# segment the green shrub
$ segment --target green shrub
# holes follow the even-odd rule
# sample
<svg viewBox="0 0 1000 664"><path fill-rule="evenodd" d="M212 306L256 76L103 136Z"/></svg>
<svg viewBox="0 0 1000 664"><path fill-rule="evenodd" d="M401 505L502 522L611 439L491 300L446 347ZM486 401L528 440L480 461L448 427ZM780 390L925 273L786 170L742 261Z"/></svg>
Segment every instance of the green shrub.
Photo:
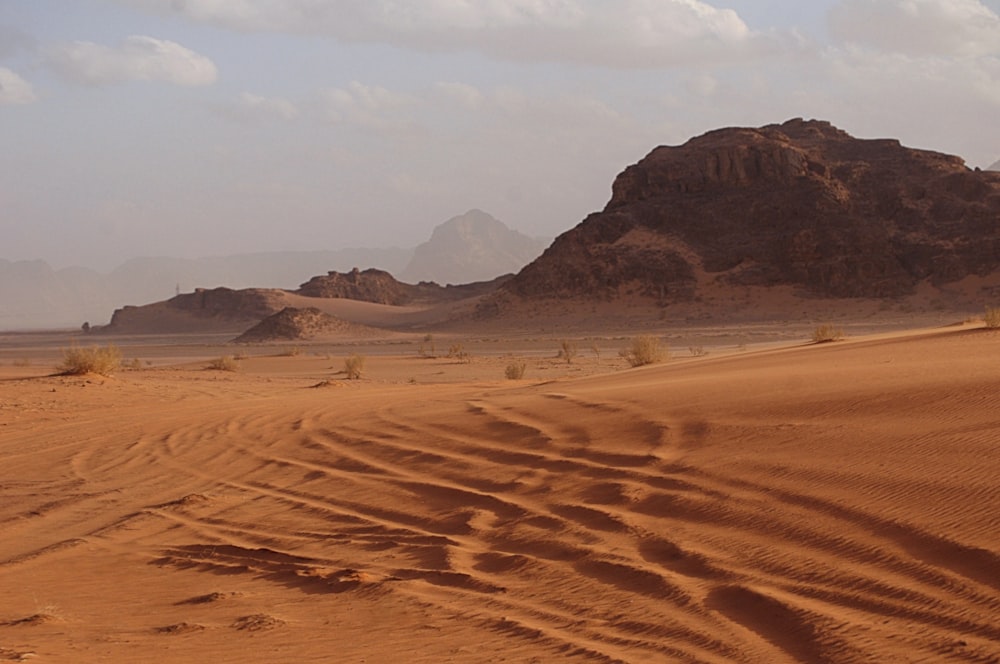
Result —
<svg viewBox="0 0 1000 664"><path fill-rule="evenodd" d="M207 368L213 370L236 372L240 370L240 365L238 360L234 357L230 355L226 355L215 359L210 362Z"/></svg>
<svg viewBox="0 0 1000 664"><path fill-rule="evenodd" d="M844 333L842 329L829 324L823 324L815 328L812 334L812 341L815 343L825 343L839 340L844 337Z"/></svg>
<svg viewBox="0 0 1000 664"><path fill-rule="evenodd" d="M526 363L522 361L514 362L508 364L505 370L505 375L508 380L518 380L523 378L526 368Z"/></svg>
<svg viewBox="0 0 1000 664"><path fill-rule="evenodd" d="M646 335L633 338L628 347L620 351L619 355L625 359L632 368L661 362L667 357L667 347L665 343L661 344L659 337Z"/></svg>
<svg viewBox="0 0 1000 664"><path fill-rule="evenodd" d="M343 371L349 380L356 380L361 378L365 363L365 357L355 354L353 354L344 360L344 366Z"/></svg>
<svg viewBox="0 0 1000 664"><path fill-rule="evenodd" d="M121 366L122 356L121 351L114 345L109 344L105 347L94 346L89 348L83 348L76 346L63 350L63 362L58 368L62 373L70 375L80 375L88 373L94 373L104 375L109 375Z"/></svg>
<svg viewBox="0 0 1000 664"><path fill-rule="evenodd" d="M985 307L984 321L987 328L994 329L1000 328L1000 307Z"/></svg>

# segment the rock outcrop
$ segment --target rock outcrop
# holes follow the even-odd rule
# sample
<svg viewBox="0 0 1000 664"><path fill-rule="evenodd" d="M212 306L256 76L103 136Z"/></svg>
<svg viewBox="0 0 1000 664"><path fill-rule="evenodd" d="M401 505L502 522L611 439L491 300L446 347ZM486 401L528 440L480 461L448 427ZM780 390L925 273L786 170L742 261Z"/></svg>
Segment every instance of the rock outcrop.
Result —
<svg viewBox="0 0 1000 664"><path fill-rule="evenodd" d="M431 281L442 284L460 284L491 280L500 275L514 273L539 256L549 244L549 240L530 237L509 228L503 223L481 210L473 209L460 216L456 216L435 228L430 239L416 248L409 264L399 275L406 282Z"/></svg>
<svg viewBox="0 0 1000 664"><path fill-rule="evenodd" d="M192 293L184 293L164 301L142 306L126 306L115 311L109 324L95 331L112 334L117 333L135 334L221 330L244 327L249 323L260 321L283 307L283 291L271 289L249 289L235 290L223 287L212 289L197 289Z"/></svg>
<svg viewBox="0 0 1000 664"><path fill-rule="evenodd" d="M706 282L743 287L790 285L806 296L823 298L888 297L907 295L924 280L939 285L1000 270L1000 174L969 169L959 157L903 147L897 140L858 140L826 122L795 119L780 125L715 130L677 147L659 147L617 176L608 205L556 239L550 248L503 286L500 293L484 301L479 313L489 316L505 298L539 299L577 297L611 300L627 295L651 298L662 304L693 300Z"/></svg>
<svg viewBox="0 0 1000 664"><path fill-rule="evenodd" d="M265 318L235 339L235 343L256 343L276 341L306 341L322 337L343 336L359 337L377 334L378 330L345 321L323 312L316 307L300 308L287 307Z"/></svg>
<svg viewBox="0 0 1000 664"><path fill-rule="evenodd" d="M326 275L316 276L300 286L297 293L309 297L350 299L394 306L435 304L454 301L487 294L495 290L512 275L508 275L486 282L478 282L469 284L442 286L433 282L422 282L416 285L400 282L387 272L373 268L364 270L355 268L349 272L343 273L331 271Z"/></svg>

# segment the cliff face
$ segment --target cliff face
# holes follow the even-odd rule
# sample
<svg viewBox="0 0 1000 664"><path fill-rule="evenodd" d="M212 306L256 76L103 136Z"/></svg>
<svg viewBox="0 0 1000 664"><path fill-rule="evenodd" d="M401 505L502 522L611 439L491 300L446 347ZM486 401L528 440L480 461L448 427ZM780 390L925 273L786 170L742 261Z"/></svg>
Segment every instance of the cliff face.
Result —
<svg viewBox="0 0 1000 664"><path fill-rule="evenodd" d="M503 287L506 292L525 298L581 296L613 299L625 293L650 297L665 303L689 300L697 296L699 279L709 278L736 286L792 285L816 297L883 297L909 294L925 278L938 286L971 275L986 275L1000 269L1000 173L970 171L959 157L902 147L896 140L859 140L825 122L796 120L757 129L738 128L713 131L677 147L659 147L617 177L608 206L558 238L547 251Z"/></svg>
<svg viewBox="0 0 1000 664"><path fill-rule="evenodd" d="M115 310L110 323L96 331L103 333L151 333L201 331L215 329L230 329L261 320L282 308L282 291L270 289L247 289L237 290L221 287L213 289L197 289L192 293L179 294L169 300L141 306L128 306Z"/></svg>

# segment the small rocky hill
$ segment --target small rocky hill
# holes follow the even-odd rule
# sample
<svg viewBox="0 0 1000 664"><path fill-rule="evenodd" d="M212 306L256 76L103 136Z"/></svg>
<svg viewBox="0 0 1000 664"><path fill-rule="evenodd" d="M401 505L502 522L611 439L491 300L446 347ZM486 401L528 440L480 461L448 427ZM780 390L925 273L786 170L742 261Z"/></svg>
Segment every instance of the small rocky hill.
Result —
<svg viewBox="0 0 1000 664"><path fill-rule="evenodd" d="M1000 270L1000 174L968 169L961 158L902 146L897 140L860 140L826 122L795 119L775 126L715 130L675 147L660 147L616 177L611 202L564 235L479 307L480 316L495 316L508 301L581 298L611 301L627 296L645 298L664 305L695 300L709 283L714 289L786 286L809 298L883 298L907 295L923 282L939 286L971 276L985 276Z"/></svg>
<svg viewBox="0 0 1000 664"><path fill-rule="evenodd" d="M459 284L492 280L498 276L515 272L540 255L550 240L530 237L509 228L505 224L483 211L474 209L452 218L435 228L430 239L416 248L409 264L400 274L401 279L413 283L426 281L444 284Z"/></svg>
<svg viewBox="0 0 1000 664"><path fill-rule="evenodd" d="M418 284L400 282L387 272L373 268L362 270L356 268L349 272L343 273L332 271L325 275L313 277L295 292L303 296L325 298L342 298L396 306L436 304L485 295L495 290L509 279L511 275L502 276L487 282L442 286L433 282L422 282Z"/></svg>
<svg viewBox="0 0 1000 664"><path fill-rule="evenodd" d="M316 307L302 308L287 307L265 318L235 339L235 343L257 343L275 341L285 341L308 340L338 336L364 337L379 334L378 330L345 321L323 312Z"/></svg>

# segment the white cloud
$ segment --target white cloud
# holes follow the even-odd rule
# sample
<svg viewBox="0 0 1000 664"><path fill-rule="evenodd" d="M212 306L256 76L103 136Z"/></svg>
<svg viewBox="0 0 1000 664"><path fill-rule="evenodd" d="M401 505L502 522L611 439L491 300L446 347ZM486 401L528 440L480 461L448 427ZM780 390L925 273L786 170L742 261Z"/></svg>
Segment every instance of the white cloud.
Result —
<svg viewBox="0 0 1000 664"><path fill-rule="evenodd" d="M217 77L217 68L211 60L174 42L145 36L130 36L118 47L110 47L90 42L78 41L58 46L49 52L48 61L59 73L75 81L95 85L133 80L158 81L187 86L197 86L213 84Z"/></svg>
<svg viewBox="0 0 1000 664"><path fill-rule="evenodd" d="M436 91L444 98L455 103L460 107L469 110L474 110L482 107L485 100L484 94L477 88L468 84L453 82L440 82L435 85Z"/></svg>
<svg viewBox="0 0 1000 664"><path fill-rule="evenodd" d="M418 3L411 0L117 0L122 3L238 30L319 34L345 40L381 42L428 51L478 51L501 59L557 61L625 68L650 68L708 62L730 62L785 50L797 40L791 33L787 38L753 32L734 10L718 8L700 0L426 0Z"/></svg>
<svg viewBox="0 0 1000 664"><path fill-rule="evenodd" d="M0 67L0 106L10 105L27 104L35 101L36 97L31 85L17 74L9 69Z"/></svg>
<svg viewBox="0 0 1000 664"><path fill-rule="evenodd" d="M419 103L416 98L406 94L391 91L381 86L369 85L354 81L345 88L332 88L319 93L324 115L328 121L341 124L351 124L370 129L404 129L412 126L412 121L404 114L405 109Z"/></svg>
<svg viewBox="0 0 1000 664"><path fill-rule="evenodd" d="M293 120L300 114L295 104L288 100L277 97L265 97L244 92L239 96L239 107L247 116L276 118L284 120Z"/></svg>
<svg viewBox="0 0 1000 664"><path fill-rule="evenodd" d="M829 21L832 34L843 41L884 51L916 55L965 56L1000 55L1000 16L978 0L842 0L829 11Z"/></svg>

